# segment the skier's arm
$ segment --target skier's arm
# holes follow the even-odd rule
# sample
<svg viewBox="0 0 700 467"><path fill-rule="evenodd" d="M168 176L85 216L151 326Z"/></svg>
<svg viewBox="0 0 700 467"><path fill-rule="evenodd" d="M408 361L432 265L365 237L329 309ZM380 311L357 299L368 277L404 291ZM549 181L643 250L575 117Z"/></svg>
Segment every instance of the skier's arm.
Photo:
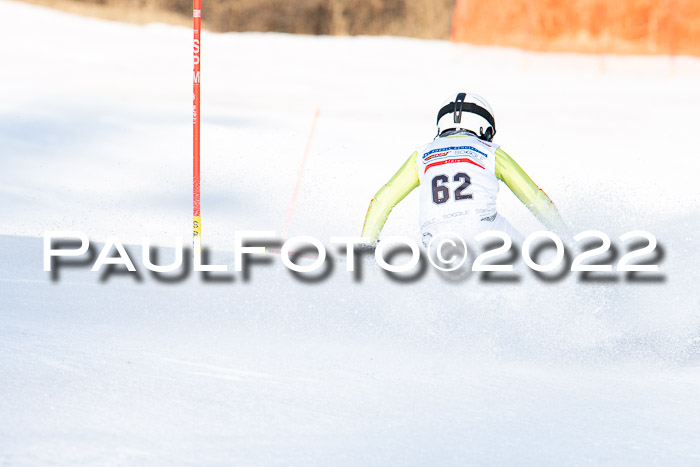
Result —
<svg viewBox="0 0 700 467"><path fill-rule="evenodd" d="M496 176L507 185L520 201L531 211L533 215L549 229L557 231L566 231L566 226L557 209L551 200L532 180L516 162L504 151L499 147L496 152Z"/></svg>
<svg viewBox="0 0 700 467"><path fill-rule="evenodd" d="M420 184L417 168L417 152L414 152L396 173L376 194L370 203L365 219L362 234L363 237L369 237L372 244L376 243L378 236L394 206L398 203L409 193Z"/></svg>

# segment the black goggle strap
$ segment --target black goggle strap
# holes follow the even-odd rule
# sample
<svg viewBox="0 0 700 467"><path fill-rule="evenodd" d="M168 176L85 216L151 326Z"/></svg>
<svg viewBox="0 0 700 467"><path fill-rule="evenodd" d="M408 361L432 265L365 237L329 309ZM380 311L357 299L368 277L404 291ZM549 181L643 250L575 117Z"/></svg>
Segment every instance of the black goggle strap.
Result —
<svg viewBox="0 0 700 467"><path fill-rule="evenodd" d="M460 93L455 101L448 104L441 108L438 114L436 124L445 115L449 113L454 113L454 123L461 123L462 112L468 112L473 113L482 117L490 124L493 129L493 135L496 131L495 120L489 111L482 107L474 103L466 103L462 100L466 97L465 93Z"/></svg>
<svg viewBox="0 0 700 467"><path fill-rule="evenodd" d="M464 101L466 97L466 93L459 93L456 98L454 104L454 114L453 119L454 123L461 123L461 119Z"/></svg>

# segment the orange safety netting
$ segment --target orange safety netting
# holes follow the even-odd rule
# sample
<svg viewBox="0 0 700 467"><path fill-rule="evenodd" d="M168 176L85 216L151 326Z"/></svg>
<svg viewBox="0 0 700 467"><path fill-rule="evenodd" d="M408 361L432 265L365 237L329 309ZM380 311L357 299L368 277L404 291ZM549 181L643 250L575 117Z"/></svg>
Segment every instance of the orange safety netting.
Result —
<svg viewBox="0 0 700 467"><path fill-rule="evenodd" d="M700 55L700 0L503 0L496 2L469 0L456 0L451 36L452 41L521 47L534 50L591 52L596 53L630 53L683 54Z"/></svg>

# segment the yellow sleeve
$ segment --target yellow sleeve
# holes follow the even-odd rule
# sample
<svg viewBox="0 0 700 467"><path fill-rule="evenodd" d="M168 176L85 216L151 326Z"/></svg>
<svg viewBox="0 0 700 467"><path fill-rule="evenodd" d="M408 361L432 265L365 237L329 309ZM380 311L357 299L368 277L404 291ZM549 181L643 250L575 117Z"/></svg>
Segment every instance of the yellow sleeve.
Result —
<svg viewBox="0 0 700 467"><path fill-rule="evenodd" d="M544 191L540 189L516 162L504 151L499 147L496 152L496 174L497 178L504 182L516 196L532 213L532 214L550 230L561 231L566 230L566 226L557 209L554 204Z"/></svg>
<svg viewBox="0 0 700 467"><path fill-rule="evenodd" d="M414 152L396 173L376 194L370 203L365 219L362 234L363 237L369 237L372 244L376 243L378 236L394 206L400 202L404 197L420 184L417 166L417 159L418 153Z"/></svg>

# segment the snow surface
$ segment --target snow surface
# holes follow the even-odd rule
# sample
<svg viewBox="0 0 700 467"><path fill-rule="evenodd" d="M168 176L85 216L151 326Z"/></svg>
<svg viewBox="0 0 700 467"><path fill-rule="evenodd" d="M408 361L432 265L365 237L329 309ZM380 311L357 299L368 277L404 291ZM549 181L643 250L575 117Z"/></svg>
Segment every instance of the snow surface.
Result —
<svg viewBox="0 0 700 467"><path fill-rule="evenodd" d="M3 67L0 121L2 223L0 233L0 464L61 464L412 465L519 464L697 465L700 461L700 313L697 236L699 226L697 124L700 120L700 60L687 57L590 56L536 53L402 38L314 37L251 33L203 34L202 216L205 243L216 250L215 259L230 264L234 230L281 230L316 107L321 111L290 231L327 240L332 235L358 235L370 198L417 146L433 138L435 108L450 91L463 87L487 96L496 110L499 142L555 201L575 232L594 227L616 237L632 229L654 232L663 250L660 281L584 280L573 274L548 283L525 271L519 282L488 282L471 275L460 281L445 280L433 271L411 284L392 281L368 261L359 282L338 262L328 279L311 284L294 279L277 261L252 266L251 277L205 283L198 276L166 284L141 271L142 281L125 274L102 275L83 268L64 268L55 282L42 269L43 230L83 230L97 243L113 235L134 244L147 235L164 247L191 233L191 30L163 25L140 26L83 18L25 4L1 1ZM393 211L384 234L417 236L415 192ZM498 209L525 233L540 226L505 188Z"/></svg>

